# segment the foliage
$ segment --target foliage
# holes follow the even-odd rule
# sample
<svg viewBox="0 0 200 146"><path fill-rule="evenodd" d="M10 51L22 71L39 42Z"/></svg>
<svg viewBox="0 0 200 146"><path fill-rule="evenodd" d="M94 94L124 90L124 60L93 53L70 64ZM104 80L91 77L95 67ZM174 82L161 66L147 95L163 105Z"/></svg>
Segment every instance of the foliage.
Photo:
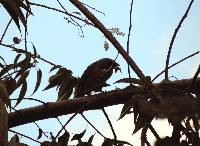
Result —
<svg viewBox="0 0 200 146"><path fill-rule="evenodd" d="M9 14L11 18L0 41L0 45L11 49L17 54L11 63L7 63L4 56L0 56L0 111L0 123L0 137L3 141L0 140L0 144L11 146L26 146L26 144L21 143L19 135L30 139L38 143L42 146L67 146L72 141L78 141L77 146L91 146L95 135L91 135L87 141L82 140L87 130L87 128L80 133L73 135L65 129L66 125L79 113L104 139L102 146L115 146L133 145L123 140L118 140L115 132L107 115L105 114L115 139L107 138L96 129L83 115L83 111L92 109L97 107L102 109L100 99L104 96L109 98L114 91L115 95L121 96L121 92L127 93L127 100L123 102L123 107L120 115L119 120L123 118L128 114L134 114L134 122L135 128L132 133L134 134L141 130L141 145L150 145L147 139L147 131L149 128L157 139L155 146L196 146L200 145L199 129L200 129L199 117L200 95L200 80L198 76L200 72L200 66L194 76L189 82L185 83L184 80L180 81L170 81L168 75L169 64L170 53L176 36L192 5L193 0L190 3L184 15L178 25L171 40L165 69L161 74L165 72L165 78L161 83L152 83L160 74L153 79L149 76L145 76L134 61L120 44L113 35L118 35L122 36L126 35L117 28L106 29L104 26L85 6L89 6L77 0L69 0L86 16L86 20L78 16L83 15L79 12L68 13L62 4L58 1L64 11L59 10L43 5L31 3L29 0L0 0L1 4ZM32 53L27 50L27 22L29 15L33 15L31 9L31 5L39 6L66 14L69 16L68 22L79 27L82 31L82 26L73 19L75 18L85 23L84 25L91 25L99 29L105 37L104 49L108 50L109 46L108 42L109 40L136 74L139 78L131 78L130 73L128 78L119 79L116 83L128 83L129 85L123 89L118 89L105 93L101 93L103 87L108 86L106 82L111 76L115 68L115 72L120 69L118 64L112 59L104 58L95 62L88 66L83 74L80 78L74 76L72 71L60 65L55 64L42 58L38 53L35 46L31 41L32 47ZM56 107L59 111L53 110L55 117L60 122L62 127L55 137L51 132L48 137L42 129L36 124L38 128L38 135L37 140L27 136L11 130L10 131L16 133L8 143L7 138L8 126L14 121L9 121L9 117L14 115L19 116L23 115L25 110L17 111L8 114L5 108L4 103L10 110L15 110L15 107L19 105L24 99L37 100L32 98L25 98L29 87L27 80L31 73L35 71L36 79L35 86L31 95L34 95L38 90L42 81L42 69L37 66L41 60L52 65L50 72L56 72L49 77L48 84L43 91L56 87L58 96L57 101L54 105L60 105ZM74 115L63 126L55 113L65 110L62 105L69 103L75 106L82 99L74 99L73 93L76 94L80 88L85 89L78 97L87 95L99 97L92 101L92 99L88 101L86 97L83 105L78 109L70 109ZM2 41L12 20L13 20L21 34L21 30L20 21L23 25L25 30L25 40L24 50L14 47L24 40L14 36L12 45L3 44ZM160 119L166 118L173 127L172 137L160 138L151 124L153 118ZM11 103L10 95L21 87L18 97L14 106ZM43 112L47 110L55 109L51 104L36 100L42 103ZM113 100L106 100L105 98L103 107L112 102L118 104ZM45 135L51 140L42 142L38 141ZM198 52L176 63L175 65L199 53ZM40 119L29 119L28 123ZM44 114L44 119L49 117ZM64 133L60 136L62 130ZM2 136L1 132L6 134ZM98 12L95 8L91 8ZM109 60L108 64L105 60ZM24 121L20 121L22 125Z"/></svg>

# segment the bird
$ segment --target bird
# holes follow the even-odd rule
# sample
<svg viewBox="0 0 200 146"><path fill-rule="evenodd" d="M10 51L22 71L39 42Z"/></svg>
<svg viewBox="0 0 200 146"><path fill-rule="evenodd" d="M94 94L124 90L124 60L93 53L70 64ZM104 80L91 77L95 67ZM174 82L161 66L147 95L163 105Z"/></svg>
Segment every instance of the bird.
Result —
<svg viewBox="0 0 200 146"><path fill-rule="evenodd" d="M84 96L85 95L91 95L91 92L102 92L102 88L105 87L109 86L110 85L105 82L112 76L113 72L113 70L115 70L115 74L119 69L121 72L120 65L113 60L109 58L103 58L89 65L78 80L77 86L75 92L75 98Z"/></svg>

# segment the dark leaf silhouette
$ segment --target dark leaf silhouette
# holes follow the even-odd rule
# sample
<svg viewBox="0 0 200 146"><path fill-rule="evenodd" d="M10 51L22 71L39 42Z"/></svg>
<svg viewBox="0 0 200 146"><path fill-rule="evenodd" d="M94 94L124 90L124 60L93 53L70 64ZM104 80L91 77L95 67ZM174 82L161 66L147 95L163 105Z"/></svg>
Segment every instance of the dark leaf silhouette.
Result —
<svg viewBox="0 0 200 146"><path fill-rule="evenodd" d="M86 128L84 131L78 134L76 134L72 137L71 141L76 140L81 141L81 139L84 135L86 131Z"/></svg>
<svg viewBox="0 0 200 146"><path fill-rule="evenodd" d="M38 68L37 75L37 79L35 87L33 92L32 95L37 91L40 85L42 77L42 71L39 69Z"/></svg>
<svg viewBox="0 0 200 146"><path fill-rule="evenodd" d="M118 120L122 119L126 114L130 112L131 108L133 108L136 103L137 100L136 100L138 96L140 99L141 95L135 95L125 103L122 109L120 116Z"/></svg>
<svg viewBox="0 0 200 146"><path fill-rule="evenodd" d="M21 31L20 28L19 19L26 28L26 21L23 13L21 9L21 7L25 9L27 11L32 14L31 10L30 12L30 7L24 4L23 1L19 0L7 0L5 2L4 0L0 1L0 2L7 11L14 21L20 31Z"/></svg>
<svg viewBox="0 0 200 146"><path fill-rule="evenodd" d="M19 142L19 138L17 134L15 134L11 139L9 145L10 146L15 146L17 142L18 143Z"/></svg>
<svg viewBox="0 0 200 146"><path fill-rule="evenodd" d="M126 145L124 144L132 146L134 146L128 142L119 140L112 139L106 138L102 144L101 146L111 146L115 145L115 143L116 141L118 145Z"/></svg>
<svg viewBox="0 0 200 146"><path fill-rule="evenodd" d="M51 72L56 69L63 67L59 65L55 65L57 66L53 66L50 70L49 72Z"/></svg>
<svg viewBox="0 0 200 146"><path fill-rule="evenodd" d="M0 73L0 77L2 77L6 72L7 74L9 70L13 68L12 67L11 65L7 65L4 67L3 68Z"/></svg>
<svg viewBox="0 0 200 146"><path fill-rule="evenodd" d="M33 55L34 61L36 59L37 55L37 50L34 44L31 42L33 47L33 52L34 50Z"/></svg>
<svg viewBox="0 0 200 146"><path fill-rule="evenodd" d="M69 139L70 135L69 132L65 131L65 133L61 136L58 138L58 144L60 144L62 146L67 146L68 144Z"/></svg>
<svg viewBox="0 0 200 146"><path fill-rule="evenodd" d="M153 117L146 115L142 113L140 113L137 118L136 121L135 126L135 130L134 128L133 134L135 134L135 133L146 125L150 123L153 119Z"/></svg>
<svg viewBox="0 0 200 146"><path fill-rule="evenodd" d="M21 73L20 77L17 82L17 89L23 82L24 84L24 82L28 76L30 71L28 70L29 71L21 72Z"/></svg>
<svg viewBox="0 0 200 146"><path fill-rule="evenodd" d="M112 143L111 139L106 138L102 144L101 146L113 146L113 141Z"/></svg>
<svg viewBox="0 0 200 146"><path fill-rule="evenodd" d="M73 91L74 85L75 87L76 79L74 78L70 78L72 77L65 79L60 86L58 94L58 97L57 101L69 99L69 98L71 95Z"/></svg>
<svg viewBox="0 0 200 146"><path fill-rule="evenodd" d="M75 146L93 146L91 143L85 142L80 142Z"/></svg>
<svg viewBox="0 0 200 146"><path fill-rule="evenodd" d="M37 140L41 138L43 133L43 132L41 128L39 128L38 131L38 135Z"/></svg>
<svg viewBox="0 0 200 146"><path fill-rule="evenodd" d="M25 95L27 90L27 82L25 79L23 83L22 82L22 87L20 91L19 98L18 96L17 102L15 106L15 107L21 102Z"/></svg>
<svg viewBox="0 0 200 146"><path fill-rule="evenodd" d="M94 133L92 136L90 136L89 140L88 138L88 143L90 143L91 144L95 135Z"/></svg>
<svg viewBox="0 0 200 146"><path fill-rule="evenodd" d="M20 57L22 54L17 54L17 56L15 58L14 62L14 66L16 66Z"/></svg>

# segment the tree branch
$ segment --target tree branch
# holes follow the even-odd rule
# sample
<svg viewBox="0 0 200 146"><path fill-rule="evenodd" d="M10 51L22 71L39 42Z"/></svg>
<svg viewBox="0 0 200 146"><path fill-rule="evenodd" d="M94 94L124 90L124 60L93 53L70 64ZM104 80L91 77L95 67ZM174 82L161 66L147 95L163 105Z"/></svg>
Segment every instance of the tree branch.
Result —
<svg viewBox="0 0 200 146"><path fill-rule="evenodd" d="M10 128L21 125L29 123L34 121L41 120L49 118L52 118L63 115L70 114L77 112L78 109L82 108L82 111L92 110L96 110L100 109L104 107L126 103L131 97L141 91L130 89L117 89L119 90L115 90L104 93L88 96L75 99L65 100L66 101L54 102L46 103L45 105L41 105L34 107L24 109L14 112L10 113L8 117L8 127ZM190 79L186 79L174 81L171 81L167 82L167 85L170 86L170 84L176 87L176 89L181 91L185 90L189 87L190 87L193 80L192 78ZM200 104L196 104L191 106L193 107L189 109L183 109L184 112L180 114L199 113L200 113L200 110L198 106ZM194 89L198 92L200 91L200 79L199 77L196 81ZM158 88L164 85L163 84L162 81L161 83L153 84ZM180 103L175 103L178 104L182 104ZM82 106L85 105L84 107Z"/></svg>

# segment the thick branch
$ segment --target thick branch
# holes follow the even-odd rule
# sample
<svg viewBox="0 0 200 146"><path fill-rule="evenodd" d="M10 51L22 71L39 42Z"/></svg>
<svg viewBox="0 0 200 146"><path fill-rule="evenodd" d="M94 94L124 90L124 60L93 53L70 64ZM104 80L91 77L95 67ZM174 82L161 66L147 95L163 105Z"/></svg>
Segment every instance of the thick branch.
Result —
<svg viewBox="0 0 200 146"><path fill-rule="evenodd" d="M94 110L103 108L103 107L115 105L124 103L126 101L130 98L133 93L133 91L118 90L114 91L109 92L96 95L78 98L64 101L48 103L46 104L34 107L21 110L17 112L12 112L14 113L9 114L9 128L17 126L35 121L50 118L57 117L57 116L69 114L74 113L84 105L86 105L88 102L93 103L83 108L83 111L90 110Z"/></svg>
<svg viewBox="0 0 200 146"><path fill-rule="evenodd" d="M127 102L133 95L138 94L139 91L127 89L119 89L112 91L108 92L90 96L58 102L53 102L38 106L20 110L9 114L8 121L9 128L10 128L35 121L49 118L53 118L59 116L73 113L77 112L77 110L82 108L84 110L83 111L100 109L104 107L120 104ZM192 82L193 79L184 79L186 80L182 80L167 82L169 86L170 84L178 90L184 90L191 86ZM200 92L200 78L198 78L193 89L193 91L198 92ZM193 107L187 112L192 113L200 113L200 111L199 107ZM163 86L163 83L158 83L153 85L159 87Z"/></svg>

